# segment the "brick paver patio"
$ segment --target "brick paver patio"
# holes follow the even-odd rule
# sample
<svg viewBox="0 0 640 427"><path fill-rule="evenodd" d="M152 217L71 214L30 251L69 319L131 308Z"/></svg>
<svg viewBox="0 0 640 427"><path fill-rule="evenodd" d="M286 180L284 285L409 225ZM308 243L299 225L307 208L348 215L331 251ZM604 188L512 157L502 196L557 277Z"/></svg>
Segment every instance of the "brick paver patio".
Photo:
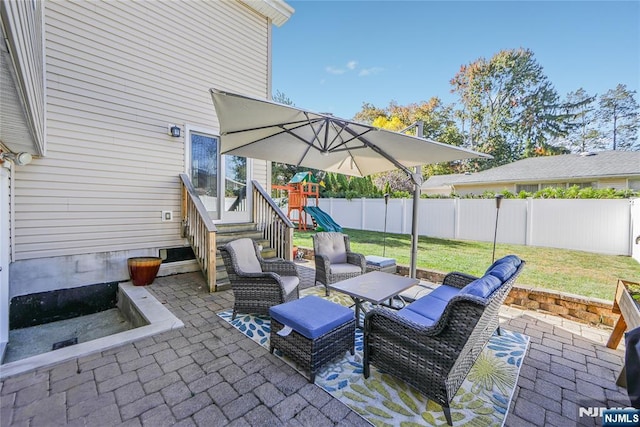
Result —
<svg viewBox="0 0 640 427"><path fill-rule="evenodd" d="M96 354L76 359L48 368L10 377L0 383L0 426L50 426L55 425L88 426L116 425L149 426L179 425L184 426L297 426L362 426L368 423L289 366L218 317L216 313L232 306L233 296L230 290L209 295L200 272L158 278L148 289L178 317L184 322L185 327ZM505 307L501 310L502 327L530 335L531 343L523 364L516 392L505 426L539 426L596 425L596 418L578 417L579 407L625 407L630 405L625 390L616 386L615 381L624 357L624 351L607 349L605 343L611 330L591 327L541 313ZM313 269L300 268L304 288L313 284Z"/></svg>

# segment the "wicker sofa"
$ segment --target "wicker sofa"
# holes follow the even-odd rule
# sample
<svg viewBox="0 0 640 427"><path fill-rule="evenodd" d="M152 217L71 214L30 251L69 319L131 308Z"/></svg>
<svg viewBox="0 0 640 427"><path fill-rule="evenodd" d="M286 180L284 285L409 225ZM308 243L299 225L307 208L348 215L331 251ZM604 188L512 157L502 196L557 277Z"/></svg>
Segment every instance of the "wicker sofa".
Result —
<svg viewBox="0 0 640 427"><path fill-rule="evenodd" d="M483 277L479 278L456 272L450 273L445 277L442 285L429 294L417 300L398 311L381 308L375 308L368 312L365 318L364 335L364 377L368 378L371 364L413 386L427 397L442 405L448 423L452 426L450 403L479 354L495 331L499 333L498 312L500 307L526 263L513 254L498 260L490 266Z"/></svg>

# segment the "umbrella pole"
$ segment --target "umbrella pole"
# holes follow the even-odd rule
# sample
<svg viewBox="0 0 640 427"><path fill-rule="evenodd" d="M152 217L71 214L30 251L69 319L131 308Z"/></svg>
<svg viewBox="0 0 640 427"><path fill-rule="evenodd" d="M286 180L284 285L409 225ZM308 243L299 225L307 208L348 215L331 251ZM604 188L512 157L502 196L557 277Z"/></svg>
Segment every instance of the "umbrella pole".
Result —
<svg viewBox="0 0 640 427"><path fill-rule="evenodd" d="M384 195L385 209L384 222L383 243L383 257L387 256L386 255L386 241L387 221L387 213L388 203L390 195L387 193L385 194Z"/></svg>
<svg viewBox="0 0 640 427"><path fill-rule="evenodd" d="M410 275L411 278L416 278L418 243L418 222L419 204L422 181L421 166L416 166L413 174L411 177L414 184L413 210L412 217L412 247L411 252ZM418 121L415 125L416 129L416 136L419 138L423 138L424 133L423 129L424 125L422 121Z"/></svg>
<svg viewBox="0 0 640 427"><path fill-rule="evenodd" d="M412 244L411 253L410 276L412 278L416 278L417 263L418 243L418 218L420 194L420 186L418 182L414 182L413 212L412 215ZM420 168L418 165L415 169L415 175L420 174Z"/></svg>

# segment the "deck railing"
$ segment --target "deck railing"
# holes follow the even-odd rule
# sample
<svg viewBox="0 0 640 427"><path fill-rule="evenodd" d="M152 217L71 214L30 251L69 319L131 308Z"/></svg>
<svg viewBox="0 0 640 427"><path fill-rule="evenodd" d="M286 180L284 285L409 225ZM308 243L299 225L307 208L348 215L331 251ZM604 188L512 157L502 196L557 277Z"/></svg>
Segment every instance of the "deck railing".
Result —
<svg viewBox="0 0 640 427"><path fill-rule="evenodd" d="M180 174L181 182L181 206L182 228L183 237L188 238L197 260L205 276L210 292L214 292L216 288L216 228L202 202L196 193L194 188L189 178L186 174Z"/></svg>
<svg viewBox="0 0 640 427"><path fill-rule="evenodd" d="M258 230L262 231L264 239L270 241L270 246L276 250L276 256L289 260L293 260L293 235L294 225L274 202L268 194L257 181L252 180L253 194L253 221L257 224Z"/></svg>

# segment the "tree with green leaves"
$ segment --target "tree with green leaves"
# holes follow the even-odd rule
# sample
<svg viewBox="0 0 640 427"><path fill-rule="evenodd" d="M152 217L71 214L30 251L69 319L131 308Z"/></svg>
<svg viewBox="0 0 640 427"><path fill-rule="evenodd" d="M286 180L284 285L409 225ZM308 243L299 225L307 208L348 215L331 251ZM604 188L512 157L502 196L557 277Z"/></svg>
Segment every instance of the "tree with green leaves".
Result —
<svg viewBox="0 0 640 427"><path fill-rule="evenodd" d="M613 150L640 150L640 145L638 142L638 126L640 118L638 103L635 98L636 91L629 91L626 86L622 84L618 84L616 88L608 91L604 94L600 96L599 103L600 108L599 117L602 124L608 131L608 135L611 139L611 146Z"/></svg>
<svg viewBox="0 0 640 427"><path fill-rule="evenodd" d="M382 191L374 185L370 176L364 177L348 177L341 174L331 173L327 173L321 193L322 197L352 198L357 197L377 198L382 197Z"/></svg>
<svg viewBox="0 0 640 427"><path fill-rule="evenodd" d="M535 60L533 52L527 49L512 49L500 51L488 60L484 58L480 58L461 68L451 81L452 91L459 95L463 109L460 114L468 125L468 144L472 148L495 156L492 161L476 162L483 169L509 163L527 155L536 155L537 149L546 149L549 145L549 141L566 133L564 126L566 116L561 107L557 93L543 72L542 66Z"/></svg>
<svg viewBox="0 0 640 427"><path fill-rule="evenodd" d="M272 96L272 100L281 104L293 106L294 104L292 100L285 94L284 93L277 90L275 94L273 95Z"/></svg>
<svg viewBox="0 0 640 427"><path fill-rule="evenodd" d="M386 108L379 108L367 103L363 104L363 109L355 116L358 121L378 127L394 131L400 131L419 121L423 121L423 133L421 137L452 145L459 146L463 144L464 138L457 126L452 105L445 105L439 98L435 97L419 103L414 103L403 106L392 101ZM403 171L391 171L385 173L377 174L374 178L375 184L379 187L389 188L389 193L413 191L413 182ZM423 166L423 176L460 172L461 162L452 162ZM416 132L412 128L409 132Z"/></svg>
<svg viewBox="0 0 640 427"><path fill-rule="evenodd" d="M371 124L379 117L387 116L387 112L383 109L376 107L369 103L363 103L361 110L353 117L353 120L360 123Z"/></svg>
<svg viewBox="0 0 640 427"><path fill-rule="evenodd" d="M523 157L560 154L562 150L558 152L551 142L561 137L566 137L571 127L570 121L576 116L572 111L576 106L562 104L558 95L550 82L545 81L535 92L523 100L523 110L520 115L520 120L515 134L520 136L521 144L524 148Z"/></svg>
<svg viewBox="0 0 640 427"><path fill-rule="evenodd" d="M574 152L579 152L596 151L604 149L602 141L602 136L597 125L597 117L596 100L597 96L588 94L582 87L577 90L569 93L566 98L565 105L566 112L574 118L567 124L568 132L565 140L569 149Z"/></svg>

